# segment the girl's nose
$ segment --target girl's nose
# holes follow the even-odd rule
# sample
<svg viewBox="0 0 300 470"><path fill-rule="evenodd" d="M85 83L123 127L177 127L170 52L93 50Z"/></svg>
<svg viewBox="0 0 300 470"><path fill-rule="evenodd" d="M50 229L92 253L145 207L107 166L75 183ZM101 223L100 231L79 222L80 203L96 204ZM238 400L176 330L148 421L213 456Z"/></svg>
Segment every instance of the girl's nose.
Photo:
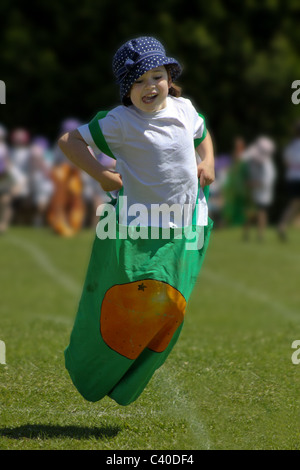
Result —
<svg viewBox="0 0 300 470"><path fill-rule="evenodd" d="M146 86L147 88L152 87L154 86L155 82L153 79L153 77L152 79L151 77L147 79L146 82Z"/></svg>

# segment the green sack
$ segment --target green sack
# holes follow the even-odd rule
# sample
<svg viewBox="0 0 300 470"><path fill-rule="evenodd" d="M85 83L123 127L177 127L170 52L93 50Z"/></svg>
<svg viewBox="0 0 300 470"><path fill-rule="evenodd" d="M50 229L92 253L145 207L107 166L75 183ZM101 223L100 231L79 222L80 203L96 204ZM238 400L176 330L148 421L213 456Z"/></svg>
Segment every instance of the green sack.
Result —
<svg viewBox="0 0 300 470"><path fill-rule="evenodd" d="M151 227L147 227L149 235L147 239L132 236L129 232L130 228L120 225L116 215L115 223L115 237L100 239L96 235L93 246L85 282L69 344L65 351L65 363L75 387L86 400L97 401L107 395L122 405L127 405L138 398L156 370L163 364L176 342L182 329L187 303L199 274L207 247L213 223L210 219L206 227L197 227L195 223L195 210L192 224L189 228L175 229L157 229L155 238L151 238ZM110 211L112 202L99 219L100 224ZM104 153L108 153L104 145L98 140L97 145ZM204 192L208 200L208 186ZM118 216L118 201L115 212Z"/></svg>

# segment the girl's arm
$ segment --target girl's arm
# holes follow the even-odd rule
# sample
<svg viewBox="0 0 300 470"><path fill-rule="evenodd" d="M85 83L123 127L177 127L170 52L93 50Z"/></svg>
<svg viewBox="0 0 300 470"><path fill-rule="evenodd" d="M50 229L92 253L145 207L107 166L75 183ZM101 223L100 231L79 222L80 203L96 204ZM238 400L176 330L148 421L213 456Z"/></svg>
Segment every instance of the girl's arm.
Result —
<svg viewBox="0 0 300 470"><path fill-rule="evenodd" d="M99 182L104 191L108 191L119 190L122 186L122 180L121 175L106 168L97 161L90 152L86 143L78 130L75 130L65 134L59 139L58 144L63 153L77 166L83 170Z"/></svg>
<svg viewBox="0 0 300 470"><path fill-rule="evenodd" d="M215 177L215 172L214 153L212 141L211 136L207 130L207 134L204 139L196 149L196 150L200 157L202 161L198 166L198 177L200 180L200 184L202 188L207 185L209 185L214 181Z"/></svg>

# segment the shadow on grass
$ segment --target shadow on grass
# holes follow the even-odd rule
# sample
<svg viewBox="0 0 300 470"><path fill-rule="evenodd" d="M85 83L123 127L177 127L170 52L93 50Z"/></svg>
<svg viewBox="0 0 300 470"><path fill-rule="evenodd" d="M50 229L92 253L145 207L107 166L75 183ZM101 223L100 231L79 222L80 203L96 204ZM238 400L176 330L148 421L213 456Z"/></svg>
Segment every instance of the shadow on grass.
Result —
<svg viewBox="0 0 300 470"><path fill-rule="evenodd" d="M29 424L13 428L0 428L0 436L7 437L13 439L20 439L24 438L33 439L69 438L78 439L87 439L93 437L97 439L112 438L116 436L120 432L121 428L117 426L93 427L71 426L62 426L33 424Z"/></svg>

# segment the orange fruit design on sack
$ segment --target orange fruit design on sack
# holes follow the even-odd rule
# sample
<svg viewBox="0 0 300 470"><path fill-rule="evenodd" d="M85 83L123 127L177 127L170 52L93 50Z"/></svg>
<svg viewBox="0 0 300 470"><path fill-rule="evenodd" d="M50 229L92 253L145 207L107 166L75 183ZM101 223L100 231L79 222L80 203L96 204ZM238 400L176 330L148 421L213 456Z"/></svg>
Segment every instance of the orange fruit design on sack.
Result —
<svg viewBox="0 0 300 470"><path fill-rule="evenodd" d="M147 279L126 284L112 286L106 293L101 306L100 326L102 338L109 347L129 359L136 359L145 347L159 353L166 349L176 330L183 321L187 302L180 292L168 284L160 281Z"/></svg>

